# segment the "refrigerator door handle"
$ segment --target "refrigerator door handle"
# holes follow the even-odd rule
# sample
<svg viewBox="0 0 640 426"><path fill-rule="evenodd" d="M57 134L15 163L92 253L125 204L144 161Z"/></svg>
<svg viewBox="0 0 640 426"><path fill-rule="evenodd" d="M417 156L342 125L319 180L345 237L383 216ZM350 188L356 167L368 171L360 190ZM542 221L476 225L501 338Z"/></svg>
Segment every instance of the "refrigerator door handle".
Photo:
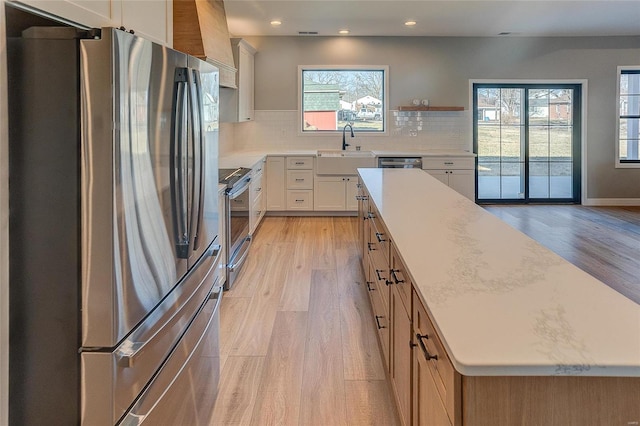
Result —
<svg viewBox="0 0 640 426"><path fill-rule="evenodd" d="M186 169L185 165L186 153L185 141L188 128L185 119L185 103L187 99L187 68L175 68L174 89L172 111L172 124L170 153L171 171L172 212L174 225L174 234L177 258L188 259L189 238L188 231L188 223L186 203L187 192L185 175Z"/></svg>
<svg viewBox="0 0 640 426"><path fill-rule="evenodd" d="M200 168L199 159L198 135L199 131L199 116L196 115L197 105L197 95L196 93L193 69L188 69L187 73L188 91L188 96L189 100L188 104L190 137L189 144L189 158L191 162L190 187L189 191L190 201L189 213L190 223L190 227L188 236L189 246L189 252L196 248L195 242L197 239L197 226L194 225L197 223L198 214L197 210L198 206L198 197L200 193L199 168Z"/></svg>
<svg viewBox="0 0 640 426"><path fill-rule="evenodd" d="M197 133L197 140L193 142L198 151L198 153L194 161L198 165L197 174L194 170L194 176L198 176L199 186L196 215L195 224L195 229L193 243L193 250L197 250L200 245L200 236L201 226L203 222L204 201L205 163L204 124L202 87L199 70L193 69L192 72L193 73L192 92L196 101L194 107L194 119L196 116L198 120L194 120L193 126Z"/></svg>

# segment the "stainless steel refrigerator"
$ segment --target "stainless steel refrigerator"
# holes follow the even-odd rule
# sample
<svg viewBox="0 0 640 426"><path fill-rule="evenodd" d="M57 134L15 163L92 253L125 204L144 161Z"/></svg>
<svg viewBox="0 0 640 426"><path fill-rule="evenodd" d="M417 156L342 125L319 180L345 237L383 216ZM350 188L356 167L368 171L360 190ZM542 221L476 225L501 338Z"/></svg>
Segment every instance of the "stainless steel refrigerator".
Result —
<svg viewBox="0 0 640 426"><path fill-rule="evenodd" d="M31 27L18 37L8 39L9 86L10 270L10 424L15 425L110 425L114 424L185 425L209 424L219 376L218 342L221 265L218 234L218 69L197 59L116 29L84 31L69 27Z"/></svg>

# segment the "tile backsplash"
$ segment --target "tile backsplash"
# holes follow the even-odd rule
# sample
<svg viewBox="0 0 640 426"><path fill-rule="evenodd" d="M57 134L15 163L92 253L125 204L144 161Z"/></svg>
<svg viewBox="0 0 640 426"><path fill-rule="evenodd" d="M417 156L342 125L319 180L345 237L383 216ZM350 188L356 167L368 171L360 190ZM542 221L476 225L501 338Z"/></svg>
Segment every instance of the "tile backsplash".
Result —
<svg viewBox="0 0 640 426"><path fill-rule="evenodd" d="M351 147L360 146L365 150L408 150L421 149L472 150L472 139L470 111L440 112L418 112L390 111L388 124L389 130L387 135L365 135L357 134L353 141L349 140ZM298 111L256 110L254 122L232 123L222 123L220 127L220 149L221 155L240 150L258 150L262 151L279 150L308 150L341 148L341 135L300 135L298 129Z"/></svg>

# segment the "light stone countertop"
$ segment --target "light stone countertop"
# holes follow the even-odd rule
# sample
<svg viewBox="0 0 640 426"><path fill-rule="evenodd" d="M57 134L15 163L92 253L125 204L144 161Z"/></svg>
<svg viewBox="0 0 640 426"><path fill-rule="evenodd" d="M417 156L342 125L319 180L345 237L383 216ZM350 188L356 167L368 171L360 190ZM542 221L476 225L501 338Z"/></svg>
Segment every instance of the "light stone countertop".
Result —
<svg viewBox="0 0 640 426"><path fill-rule="evenodd" d="M283 150L279 151L236 151L220 156L219 161L219 168L226 168L245 167L250 168L266 156L316 156L318 150ZM436 157L475 157L476 155L467 151L457 150L371 150L376 157L386 157L384 156L395 157L411 156L418 157L427 157L431 156Z"/></svg>
<svg viewBox="0 0 640 426"><path fill-rule="evenodd" d="M563 375L606 376L640 376L640 306L507 224L421 170L411 169L359 169L360 174L378 210L422 300L430 314L457 371L467 376L540 376Z"/></svg>

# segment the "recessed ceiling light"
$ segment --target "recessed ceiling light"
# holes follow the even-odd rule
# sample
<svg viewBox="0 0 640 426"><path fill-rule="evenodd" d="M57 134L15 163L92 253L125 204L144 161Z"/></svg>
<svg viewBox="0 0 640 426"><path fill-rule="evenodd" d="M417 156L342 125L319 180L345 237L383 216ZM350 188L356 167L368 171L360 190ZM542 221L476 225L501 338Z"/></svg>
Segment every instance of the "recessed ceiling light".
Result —
<svg viewBox="0 0 640 426"><path fill-rule="evenodd" d="M343 30L339 30L339 34L341 34L345 35L350 33L351 32L347 29L341 29Z"/></svg>
<svg viewBox="0 0 640 426"><path fill-rule="evenodd" d="M413 20L409 20L405 22L404 25L410 27L414 26L418 23L417 22Z"/></svg>
<svg viewBox="0 0 640 426"><path fill-rule="evenodd" d="M273 20L269 23L273 26L279 26L283 23L279 20Z"/></svg>

